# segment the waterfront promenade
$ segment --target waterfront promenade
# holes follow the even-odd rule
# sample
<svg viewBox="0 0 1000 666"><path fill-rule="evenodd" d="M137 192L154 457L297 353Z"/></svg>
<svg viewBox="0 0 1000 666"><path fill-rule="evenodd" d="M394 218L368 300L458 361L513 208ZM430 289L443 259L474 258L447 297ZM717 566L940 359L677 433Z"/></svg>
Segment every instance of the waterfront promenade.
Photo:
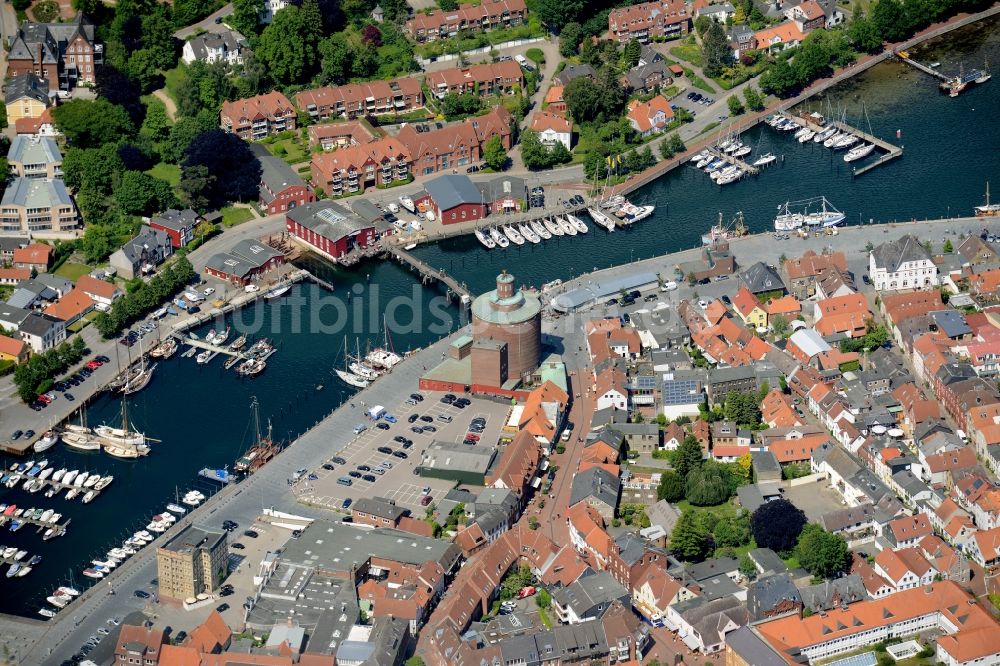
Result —
<svg viewBox="0 0 1000 666"><path fill-rule="evenodd" d="M354 425L364 419L364 404L396 404L412 391L424 369L440 361L452 336L447 337L411 356L388 376L359 393L304 434L275 459L247 481L227 487L180 522L175 530L191 521L216 525L229 518L247 526L266 508L272 507L311 517L329 515L323 510L296 504L288 481L295 469L316 467L346 444ZM108 618L141 609L156 615L157 605L135 598L131 593L156 577L155 547L174 533L174 529L143 550L48 623L5 615L0 621L0 645L16 651L11 663L59 663L73 654ZM777 263L782 253L791 258L810 248L818 252L827 247L847 252L849 268L857 273L867 265L866 242L876 244L911 232L937 246L947 237L956 244L959 233L979 233L983 220L964 218L955 220L848 227L837 236L825 236L776 242L771 234L758 234L731 242L738 263L745 265L757 260ZM674 266L697 255L697 248L583 275L562 285L566 289L619 275L644 271L672 271ZM546 320L542 330L565 353L570 370L579 370L581 361L573 353L583 326L580 317L569 316ZM668 299L673 304L680 298L709 297L733 288L727 282L691 287L684 283Z"/></svg>

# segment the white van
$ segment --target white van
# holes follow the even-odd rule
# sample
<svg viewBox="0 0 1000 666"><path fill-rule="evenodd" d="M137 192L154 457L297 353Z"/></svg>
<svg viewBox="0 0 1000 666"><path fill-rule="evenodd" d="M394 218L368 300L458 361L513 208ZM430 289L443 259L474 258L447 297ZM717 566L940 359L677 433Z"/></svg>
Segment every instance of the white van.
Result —
<svg viewBox="0 0 1000 666"><path fill-rule="evenodd" d="M673 281L668 281L663 284L659 289L664 292L676 290L677 288L677 283Z"/></svg>
<svg viewBox="0 0 1000 666"><path fill-rule="evenodd" d="M572 429L570 428L566 428L568 429L564 430L561 436L561 441L565 442L569 440L570 439L572 434Z"/></svg>
<svg viewBox="0 0 1000 666"><path fill-rule="evenodd" d="M514 59L520 66L525 67L529 65L529 62L524 55L518 54L514 56Z"/></svg>

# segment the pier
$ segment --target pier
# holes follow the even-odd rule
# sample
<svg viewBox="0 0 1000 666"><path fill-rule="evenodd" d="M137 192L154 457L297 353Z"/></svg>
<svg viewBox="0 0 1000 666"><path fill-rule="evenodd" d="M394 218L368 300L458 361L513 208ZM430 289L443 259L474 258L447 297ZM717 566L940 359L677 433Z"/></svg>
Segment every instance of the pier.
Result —
<svg viewBox="0 0 1000 666"><path fill-rule="evenodd" d="M49 536L44 538L44 540L64 535L72 519L67 519L64 524L58 525L56 521L49 520L48 522L44 522L37 518L29 518L25 515L30 511L34 511L34 509L28 509L20 517L10 516L6 516L0 517L0 526L4 526L15 521L19 522L23 525L31 524L37 528L36 533L40 534L49 529L53 529L53 533Z"/></svg>
<svg viewBox="0 0 1000 666"><path fill-rule="evenodd" d="M907 51L900 50L895 53L899 60L910 65L923 72L944 82L949 82L950 78L939 71L927 65L911 59Z"/></svg>
<svg viewBox="0 0 1000 666"><path fill-rule="evenodd" d="M884 153L878 159L863 166L852 168L852 174L855 178L903 155L903 147L895 145L852 126L840 121L831 121L825 125L821 126L811 122L801 116L781 113L783 117L801 126L817 132L827 127L835 127L837 130L855 135L865 142L874 144L876 148Z"/></svg>
<svg viewBox="0 0 1000 666"><path fill-rule="evenodd" d="M424 285L434 280L440 281L446 286L449 297L456 294L463 304L470 304L473 297L467 286L445 272L434 268L417 258L401 247L389 243L385 250L403 264L408 264L412 269L420 273Z"/></svg>
<svg viewBox="0 0 1000 666"><path fill-rule="evenodd" d="M756 175L760 172L759 167L756 167L713 146L707 149L714 156L725 161L729 164L740 168L745 174Z"/></svg>
<svg viewBox="0 0 1000 666"><path fill-rule="evenodd" d="M201 340L197 340L189 337L185 337L175 334L174 336L177 340L179 344L185 344L200 349L214 352L216 354L224 354L230 356L242 357L241 351L232 350L227 346L219 346L208 343Z"/></svg>

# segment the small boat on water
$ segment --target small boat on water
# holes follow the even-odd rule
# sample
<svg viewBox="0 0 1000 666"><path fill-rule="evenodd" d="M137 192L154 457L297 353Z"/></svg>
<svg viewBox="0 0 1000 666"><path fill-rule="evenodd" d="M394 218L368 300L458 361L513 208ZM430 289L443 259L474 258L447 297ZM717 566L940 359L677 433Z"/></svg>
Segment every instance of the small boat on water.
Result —
<svg viewBox="0 0 1000 666"><path fill-rule="evenodd" d="M496 227L491 227L489 230L490 237L496 245L502 248L505 248L509 246L510 242L506 236Z"/></svg>
<svg viewBox="0 0 1000 666"><path fill-rule="evenodd" d="M717 185L726 185L735 182L744 176L744 171L736 166L733 170L728 172L716 180Z"/></svg>
<svg viewBox="0 0 1000 666"><path fill-rule="evenodd" d="M41 608L43 609L39 609L38 613L43 616L47 618L53 618L56 613L52 610L45 608Z"/></svg>
<svg viewBox="0 0 1000 666"><path fill-rule="evenodd" d="M174 503L171 503L166 506L166 510L170 512L178 515L182 515L186 513L186 509Z"/></svg>
<svg viewBox="0 0 1000 666"><path fill-rule="evenodd" d="M88 577L93 578L99 579L104 577L104 573L96 568L87 568L83 570L83 575ZM50 597L49 600L51 604L52 597ZM65 603L62 605L65 606Z"/></svg>
<svg viewBox="0 0 1000 666"><path fill-rule="evenodd" d="M528 241L534 244L537 244L541 242L540 236L533 231L527 223L522 223L518 225L518 232Z"/></svg>
<svg viewBox="0 0 1000 666"><path fill-rule="evenodd" d="M628 223L638 222L651 216L655 210L655 205L646 205L640 206L627 202L616 214L623 222Z"/></svg>
<svg viewBox="0 0 1000 666"><path fill-rule="evenodd" d="M513 225L507 225L502 228L504 233L511 242L517 245L523 245L525 241L524 237L515 229Z"/></svg>
<svg viewBox="0 0 1000 666"><path fill-rule="evenodd" d="M213 342L216 346L221 346L225 343L229 336L231 332L231 327L227 326L225 330L217 334Z"/></svg>
<svg viewBox="0 0 1000 666"><path fill-rule="evenodd" d="M593 207L590 207L586 209L595 223L603 227L610 232L614 231L615 223L613 219L599 210ZM621 199L624 203L624 198Z"/></svg>
<svg viewBox="0 0 1000 666"><path fill-rule="evenodd" d="M827 228L836 226L846 219L846 215L835 209L824 196L810 199L786 203L778 207L779 213L775 218L774 227L776 231L790 231L805 225ZM812 210L819 204L819 210Z"/></svg>
<svg viewBox="0 0 1000 666"><path fill-rule="evenodd" d="M748 155L752 152L752 147L748 145L744 145L732 153L733 157L739 158Z"/></svg>
<svg viewBox="0 0 1000 666"><path fill-rule="evenodd" d="M840 150L848 148L852 146L860 140L856 135L850 134L846 134L833 145L833 150Z"/></svg>
<svg viewBox="0 0 1000 666"><path fill-rule="evenodd" d="M842 132L836 132L833 134L823 142L824 147L832 149L836 143L837 143L847 134Z"/></svg>
<svg viewBox="0 0 1000 666"><path fill-rule="evenodd" d="M556 221L559 225L562 230L566 235L573 236L577 235L578 231L574 225L570 223L568 219L562 216L556 218Z"/></svg>
<svg viewBox="0 0 1000 666"><path fill-rule="evenodd" d="M835 126L831 126L815 134L812 140L816 143L822 143L838 132Z"/></svg>
<svg viewBox="0 0 1000 666"><path fill-rule="evenodd" d="M47 602L59 609L63 608L72 600L65 597L61 597L53 595L46 598ZM45 615L44 611L48 609L43 609L39 612ZM47 617L51 617L51 615L47 615Z"/></svg>
<svg viewBox="0 0 1000 666"><path fill-rule="evenodd" d="M71 587L64 587L66 586L58 588L57 592L69 596L73 597L80 596L81 592Z"/></svg>
<svg viewBox="0 0 1000 666"><path fill-rule="evenodd" d="M552 235L539 220L531 220L529 223L533 231L542 239L547 240L552 238Z"/></svg>
<svg viewBox="0 0 1000 666"><path fill-rule="evenodd" d="M816 133L814 131L806 129L808 130L802 134L798 138L799 143L806 143L810 141L815 137Z"/></svg>
<svg viewBox="0 0 1000 666"><path fill-rule="evenodd" d="M234 342L229 345L230 350L237 351L243 348L246 344L248 340L247 335L243 334L238 337Z"/></svg>
<svg viewBox="0 0 1000 666"><path fill-rule="evenodd" d="M282 285L273 288L266 292L265 297L266 300L274 300L283 296L291 289L291 285ZM222 343L217 341L217 345ZM228 335L228 328L227 330L227 337Z"/></svg>
<svg viewBox="0 0 1000 666"><path fill-rule="evenodd" d="M844 155L844 162L851 162L865 158L873 152L876 148L875 144L863 144L863 145L853 148Z"/></svg>
<svg viewBox="0 0 1000 666"><path fill-rule="evenodd" d="M765 166L774 162L777 160L777 157L771 153L767 153L759 157L751 165L757 167Z"/></svg>
<svg viewBox="0 0 1000 666"><path fill-rule="evenodd" d="M553 236L563 236L565 233L560 224L551 218L545 217L542 222L545 227L550 233Z"/></svg>
<svg viewBox="0 0 1000 666"><path fill-rule="evenodd" d="M211 359L214 353L212 350L205 350L196 355L196 360L198 364L207 364Z"/></svg>
<svg viewBox="0 0 1000 666"><path fill-rule="evenodd" d="M476 229L474 233L477 239L484 246L488 249L493 249L496 247L496 243L489 237L487 233L480 229Z"/></svg>
<svg viewBox="0 0 1000 666"><path fill-rule="evenodd" d="M566 217L567 220L577 232L585 234L588 233L589 229L587 225L581 220L576 216L572 214L567 214Z"/></svg>
<svg viewBox="0 0 1000 666"><path fill-rule="evenodd" d="M59 435L53 430L48 430L33 445L33 450L40 453L54 446L59 440Z"/></svg>

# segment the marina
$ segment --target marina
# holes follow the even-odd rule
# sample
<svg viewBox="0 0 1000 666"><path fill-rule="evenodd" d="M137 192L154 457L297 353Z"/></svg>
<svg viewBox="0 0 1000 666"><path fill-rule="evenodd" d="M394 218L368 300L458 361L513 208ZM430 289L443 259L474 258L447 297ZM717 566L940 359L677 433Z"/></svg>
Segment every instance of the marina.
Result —
<svg viewBox="0 0 1000 666"><path fill-rule="evenodd" d="M817 137L825 137L823 143L824 147L836 149L850 148L860 141L863 145L848 152L845 156L845 162L851 162L868 156L877 149L883 152L878 159L863 166L853 168L852 175L857 177L902 156L903 148L850 125L842 121L833 120L820 124L811 121L807 115L776 114L775 117L783 119L787 123L793 123L802 129L811 133L811 140Z"/></svg>

